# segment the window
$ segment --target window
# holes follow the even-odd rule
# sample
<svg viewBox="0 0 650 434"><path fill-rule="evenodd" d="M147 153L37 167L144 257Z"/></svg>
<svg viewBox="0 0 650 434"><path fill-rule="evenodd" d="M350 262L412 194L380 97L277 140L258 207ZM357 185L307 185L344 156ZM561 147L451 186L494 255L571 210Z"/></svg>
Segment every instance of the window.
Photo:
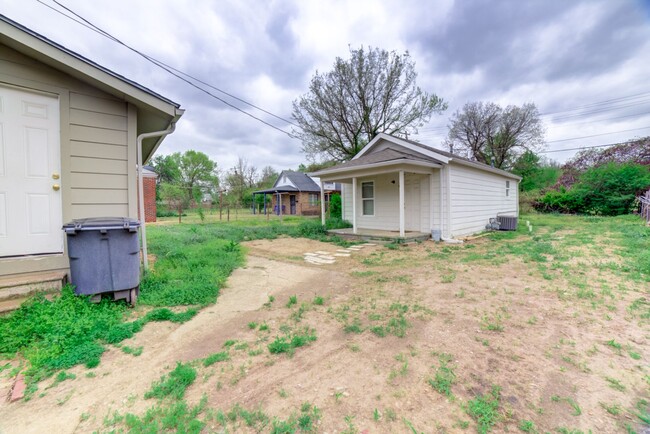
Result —
<svg viewBox="0 0 650 434"><path fill-rule="evenodd" d="M362 198L362 208L364 216L374 216L374 182L373 181L369 182L361 182Z"/></svg>
<svg viewBox="0 0 650 434"><path fill-rule="evenodd" d="M314 206L318 205L319 200L319 196L318 194L310 193L309 196L309 204L310 206Z"/></svg>
<svg viewBox="0 0 650 434"><path fill-rule="evenodd" d="M509 196L510 186L510 181L506 181L506 187L505 194L507 198Z"/></svg>

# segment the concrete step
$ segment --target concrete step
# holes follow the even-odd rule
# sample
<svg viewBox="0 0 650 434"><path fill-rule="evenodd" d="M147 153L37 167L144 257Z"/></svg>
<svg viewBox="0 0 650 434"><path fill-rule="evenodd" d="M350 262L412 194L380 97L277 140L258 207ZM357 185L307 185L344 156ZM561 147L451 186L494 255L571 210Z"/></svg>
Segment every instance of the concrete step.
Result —
<svg viewBox="0 0 650 434"><path fill-rule="evenodd" d="M51 294L59 292L67 280L67 273L64 271L51 271L47 272L38 272L0 277L0 313L2 313L14 310L28 297L38 292L44 292Z"/></svg>

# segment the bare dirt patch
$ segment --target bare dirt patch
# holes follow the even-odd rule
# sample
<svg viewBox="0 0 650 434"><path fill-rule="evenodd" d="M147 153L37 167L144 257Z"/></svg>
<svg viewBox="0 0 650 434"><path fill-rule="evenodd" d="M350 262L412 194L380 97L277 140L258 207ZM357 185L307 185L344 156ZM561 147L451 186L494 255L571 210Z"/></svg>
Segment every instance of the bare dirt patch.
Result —
<svg viewBox="0 0 650 434"><path fill-rule="evenodd" d="M648 326L628 309L632 301L648 295L645 283L625 282L626 290L615 290L612 297L601 293L604 287L621 278L605 270L582 270L593 278L592 296L569 283L573 275L540 268L538 263L511 256L505 259L489 255L496 242L481 238L462 246L447 246L428 242L392 249L381 246L361 250L330 265L304 264L303 254L312 250L337 251L335 245L300 239L283 238L244 243L249 253L246 266L234 272L218 301L185 324L152 323L124 345L145 347L140 358L125 354L118 348L110 348L90 379L85 368L74 368L77 379L65 381L28 402L0 405L0 432L85 432L112 429L104 420L115 412L141 414L156 402L142 398L153 382L174 367L177 361L195 361L199 375L185 396L189 404L197 404L205 395L209 411L226 413L236 406L251 410L259 409L270 417L285 420L297 412L306 401L320 408L319 432L339 432L353 428L361 432L409 432L409 424L420 432L454 432L477 428L465 411L468 401L500 386L499 417L494 431L517 431L521 421L533 421L537 431L574 430L601 432L623 432L626 423L637 423L630 411L641 398L648 399ZM306 329L314 331L318 339L290 355L269 353L268 346L276 337ZM454 374L449 397L430 386L446 354ZM227 349L230 359L204 368L199 359ZM228 422L229 432L259 432L236 417ZM205 432L221 432L223 427L216 418L206 418ZM617 416L606 410L616 405L623 410ZM291 295L297 302L288 306ZM313 302L322 296L323 304Z"/></svg>

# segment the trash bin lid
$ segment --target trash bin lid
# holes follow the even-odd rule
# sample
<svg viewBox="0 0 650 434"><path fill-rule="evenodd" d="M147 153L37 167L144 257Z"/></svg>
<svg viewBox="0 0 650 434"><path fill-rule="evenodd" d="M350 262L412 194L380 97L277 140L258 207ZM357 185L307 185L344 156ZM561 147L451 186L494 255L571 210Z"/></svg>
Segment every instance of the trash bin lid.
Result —
<svg viewBox="0 0 650 434"><path fill-rule="evenodd" d="M140 222L136 219L125 217L97 217L91 218L75 219L63 225L62 229L68 232L97 230L124 229L134 231L140 226Z"/></svg>

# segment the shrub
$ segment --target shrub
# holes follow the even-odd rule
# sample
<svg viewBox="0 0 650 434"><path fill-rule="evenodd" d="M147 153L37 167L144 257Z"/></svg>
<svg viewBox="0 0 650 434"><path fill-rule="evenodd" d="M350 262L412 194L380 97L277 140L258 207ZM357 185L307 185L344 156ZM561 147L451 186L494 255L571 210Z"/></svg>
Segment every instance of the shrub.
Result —
<svg viewBox="0 0 650 434"><path fill-rule="evenodd" d="M610 163L605 165L589 169L582 174L574 185L568 191L562 187L558 190L549 191L534 205L538 210L556 212L590 214L611 216L627 214L633 211L637 194L650 187L650 167L629 163L624 164Z"/></svg>
<svg viewBox="0 0 650 434"><path fill-rule="evenodd" d="M342 200L340 194L333 194L330 199L329 210L331 219L335 219L342 220Z"/></svg>

